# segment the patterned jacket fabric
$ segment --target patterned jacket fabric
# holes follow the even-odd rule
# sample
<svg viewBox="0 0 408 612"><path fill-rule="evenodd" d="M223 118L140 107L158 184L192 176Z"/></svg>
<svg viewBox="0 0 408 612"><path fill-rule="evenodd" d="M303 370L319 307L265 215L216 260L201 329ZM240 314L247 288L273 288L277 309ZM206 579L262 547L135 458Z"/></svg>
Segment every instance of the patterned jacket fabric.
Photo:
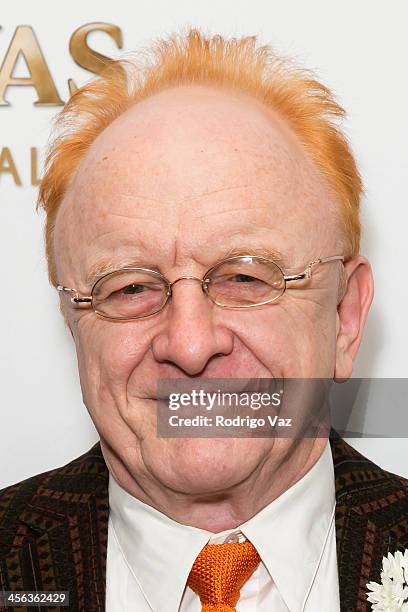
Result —
<svg viewBox="0 0 408 612"><path fill-rule="evenodd" d="M86 453L65 466L33 477L0 491L0 591L70 591L70 607L42 607L37 609L53 612L103 612L105 608L105 586L109 504L108 499L108 471L98 443ZM385 471L361 455L340 438L334 436L330 441L334 460L336 487L336 530L341 612L370 612L370 606L366 598L366 583L372 580L379 582L383 556L408 548L408 481ZM0 607L1 611L29 612L37 608L13 607Z"/></svg>

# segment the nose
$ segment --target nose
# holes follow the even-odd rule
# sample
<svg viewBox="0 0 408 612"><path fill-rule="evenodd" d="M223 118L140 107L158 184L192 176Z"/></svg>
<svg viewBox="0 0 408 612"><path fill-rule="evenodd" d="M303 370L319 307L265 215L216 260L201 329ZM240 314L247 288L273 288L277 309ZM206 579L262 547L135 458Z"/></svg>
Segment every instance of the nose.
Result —
<svg viewBox="0 0 408 612"><path fill-rule="evenodd" d="M228 355L233 350L233 334L221 321L219 307L212 303L202 290L201 280L195 277L183 277L172 283L172 297L165 310L167 318L165 324L154 338L152 344L153 355L157 361L172 363L189 375L197 375L202 372L211 358L216 355ZM179 284L180 279L184 281Z"/></svg>

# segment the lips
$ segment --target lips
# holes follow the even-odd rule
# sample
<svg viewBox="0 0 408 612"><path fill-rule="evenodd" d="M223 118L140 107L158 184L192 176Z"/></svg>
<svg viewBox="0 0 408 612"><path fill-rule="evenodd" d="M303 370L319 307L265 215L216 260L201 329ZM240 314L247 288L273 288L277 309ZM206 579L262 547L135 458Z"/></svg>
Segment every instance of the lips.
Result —
<svg viewBox="0 0 408 612"><path fill-rule="evenodd" d="M245 393L258 393L262 392L269 393L281 389L283 381L281 379L269 378L235 378L231 377L225 378L178 378L174 377L170 378L161 378L157 380L157 389L150 389L139 398L142 399L168 401L171 393L190 393L194 390L202 390L208 393L215 393L219 391L238 394Z"/></svg>

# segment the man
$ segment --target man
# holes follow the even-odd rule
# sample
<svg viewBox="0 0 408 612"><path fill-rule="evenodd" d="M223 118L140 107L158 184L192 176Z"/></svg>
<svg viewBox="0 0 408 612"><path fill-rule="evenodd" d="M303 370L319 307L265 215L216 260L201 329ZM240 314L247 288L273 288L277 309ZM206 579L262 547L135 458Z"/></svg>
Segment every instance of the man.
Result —
<svg viewBox="0 0 408 612"><path fill-rule="evenodd" d="M133 60L114 62L103 76L73 95L60 116L61 133L50 152L39 198L47 214L46 238L50 280L60 293L62 312L75 342L83 397L102 442L71 464L3 490L0 499L1 586L5 590L70 591L69 610L98 611L224 612L369 611L366 582L379 581L382 556L408 546L408 504L406 482L370 463L340 439L323 437L157 437L155 401L162 398L157 384L164 379L194 382L206 379L349 379L374 291L370 263L359 254L359 205L361 182L352 154L335 121L344 114L323 85L249 38L229 41L192 31L186 36L160 42L145 67Z"/></svg>

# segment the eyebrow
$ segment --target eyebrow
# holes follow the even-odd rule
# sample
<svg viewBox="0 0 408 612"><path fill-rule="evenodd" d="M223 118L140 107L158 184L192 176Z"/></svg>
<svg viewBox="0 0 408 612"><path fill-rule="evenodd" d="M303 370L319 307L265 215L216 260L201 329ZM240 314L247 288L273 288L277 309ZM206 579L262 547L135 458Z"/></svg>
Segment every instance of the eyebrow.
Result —
<svg viewBox="0 0 408 612"><path fill-rule="evenodd" d="M222 258L223 259L236 256L254 255L268 259L272 260L280 266L285 267L287 263L287 258L279 251L275 249L268 247L250 247L245 249L239 248L235 248L228 250Z"/></svg>
<svg viewBox="0 0 408 612"><path fill-rule="evenodd" d="M107 274L125 268L147 268L155 271L160 272L158 266L154 265L146 265L140 256L136 258L112 259L106 260L106 259L95 262L88 271L85 281L87 285L92 286L101 278Z"/></svg>
<svg viewBox="0 0 408 612"><path fill-rule="evenodd" d="M107 260L106 259L95 262L90 268L87 274L85 281L87 285L92 287L99 279L108 274L124 268L145 268L160 272L159 266L147 264L140 256L136 258L113 259ZM241 248L233 248L226 251L219 257L217 261L221 261L230 257L250 255L254 255L272 260L278 264L282 268L286 267L287 260L281 252L275 249L264 247L250 247L245 249ZM213 265L218 262L213 262Z"/></svg>

